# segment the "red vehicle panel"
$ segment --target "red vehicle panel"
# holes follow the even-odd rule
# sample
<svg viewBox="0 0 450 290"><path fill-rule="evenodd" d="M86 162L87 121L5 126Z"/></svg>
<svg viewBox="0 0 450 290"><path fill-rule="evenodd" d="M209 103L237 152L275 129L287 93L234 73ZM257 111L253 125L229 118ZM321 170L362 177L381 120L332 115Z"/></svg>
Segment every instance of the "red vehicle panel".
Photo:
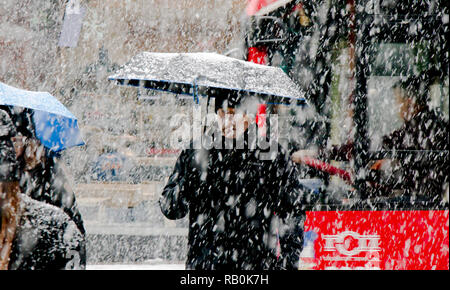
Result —
<svg viewBox="0 0 450 290"><path fill-rule="evenodd" d="M431 210L429 211L327 211L307 212L307 217L305 225L305 247L302 257L303 268L316 269L372 269L395 270L449 270L449 210Z"/></svg>

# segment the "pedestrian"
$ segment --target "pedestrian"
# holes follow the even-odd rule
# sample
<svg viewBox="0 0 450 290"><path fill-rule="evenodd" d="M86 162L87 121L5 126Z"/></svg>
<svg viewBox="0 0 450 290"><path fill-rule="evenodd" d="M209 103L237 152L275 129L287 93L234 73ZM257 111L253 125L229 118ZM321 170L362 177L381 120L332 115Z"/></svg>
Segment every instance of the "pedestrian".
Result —
<svg viewBox="0 0 450 290"><path fill-rule="evenodd" d="M84 238L73 221L59 208L32 199L21 193L20 183L21 173L20 163L16 155L16 149L11 139L17 135L15 127L8 113L0 109L0 269L5 270L28 270L39 269L43 270L54 269L82 269L86 266L81 261Z"/></svg>
<svg viewBox="0 0 450 290"><path fill-rule="evenodd" d="M399 105L399 115L404 121L402 127L382 138L382 150L404 150L417 152L417 154L405 158L394 160L384 159L375 163L371 168L383 170L387 166L392 173L390 180L383 181L392 184L391 188L399 188L403 190L405 195L422 196L436 202L440 201L448 184L448 174L449 170L448 157L449 144L448 135L448 121L444 120L442 116L428 106L429 85L418 76L411 76L396 83L393 88L396 99ZM401 180L400 183L394 180Z"/></svg>
<svg viewBox="0 0 450 290"><path fill-rule="evenodd" d="M76 202L76 198L73 190L70 186L65 169L57 153L54 153L45 148L36 137L32 120L32 111L27 109L18 109L14 107L6 106L1 106L0 108L8 113L15 127L16 135L12 137L13 143L16 150L16 154L22 171L20 184L25 194L36 200L45 202L63 209L75 223L81 232L85 234L84 224Z"/></svg>
<svg viewBox="0 0 450 290"><path fill-rule="evenodd" d="M303 227L304 213L302 207L303 192L297 180L297 170L283 148L277 144L277 150L275 158L271 160L261 160L260 156L265 150L249 147L249 114L241 106L240 98L217 96L215 100L215 109L220 125L219 133L214 136L223 145L229 142L237 144L239 140L243 140L243 149L225 147L206 149L196 149L191 147L182 151L163 191L160 200L160 206L163 213L168 219L179 219L189 215L188 251L186 265L186 269L215 270L232 270L297 269L300 254L303 244ZM234 122L227 122L226 118L236 119L237 114L241 116L243 124L239 125ZM239 134L237 128L242 125L244 134ZM279 240L280 248L276 247Z"/></svg>
<svg viewBox="0 0 450 290"><path fill-rule="evenodd" d="M424 80L419 76L410 76L397 81L393 87L393 94L399 107L398 112L403 124L400 128L383 137L381 149L388 151L403 151L411 154L403 157L389 158L377 160L371 165L368 178L375 187L371 189L378 195L388 195L393 196L395 192L399 192L405 197L417 197L424 198L428 201L439 203L448 185L448 173L449 169L448 158L448 121L444 120L442 116L428 106L429 82ZM316 151L301 150L294 153L292 157L295 162L302 163L304 156L308 156L343 161L348 161L354 154L354 146L353 141L341 146L334 146L330 149L320 149Z"/></svg>
<svg viewBox="0 0 450 290"><path fill-rule="evenodd" d="M12 138L21 173L20 187L24 194L35 200L47 203L53 205L62 209L77 226L85 240L86 233L83 220L78 208L74 191L71 187L65 171L58 154L53 153L43 146L36 137L32 119L33 111L25 109L8 106L1 106L1 109L8 113L15 128L16 134ZM86 244L84 240L81 244L80 257L82 266L86 264Z"/></svg>

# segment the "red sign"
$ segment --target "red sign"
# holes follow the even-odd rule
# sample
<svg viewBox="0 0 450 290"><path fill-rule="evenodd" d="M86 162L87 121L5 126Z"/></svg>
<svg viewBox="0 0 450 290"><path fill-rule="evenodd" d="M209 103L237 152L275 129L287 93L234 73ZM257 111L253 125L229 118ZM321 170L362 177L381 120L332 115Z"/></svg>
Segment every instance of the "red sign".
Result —
<svg viewBox="0 0 450 290"><path fill-rule="evenodd" d="M449 270L449 210L427 211L410 211L330 211L308 212L305 224L305 245L301 260L303 268L318 269L374 269L397 270Z"/></svg>
<svg viewBox="0 0 450 290"><path fill-rule="evenodd" d="M247 59L250 63L251 62L258 64L265 65L268 63L268 59L267 48L260 46L256 47L249 47L248 50L248 54Z"/></svg>

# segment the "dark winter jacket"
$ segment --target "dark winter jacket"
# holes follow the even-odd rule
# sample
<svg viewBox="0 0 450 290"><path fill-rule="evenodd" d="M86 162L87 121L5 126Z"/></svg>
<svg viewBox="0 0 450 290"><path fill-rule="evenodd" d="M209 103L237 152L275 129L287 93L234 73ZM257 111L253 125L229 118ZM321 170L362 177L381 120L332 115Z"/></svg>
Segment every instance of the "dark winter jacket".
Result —
<svg viewBox="0 0 450 290"><path fill-rule="evenodd" d="M449 141L448 136L448 121L443 120L436 112L426 107L397 130L383 137L382 142L382 149L393 153L397 151L398 156L394 156L395 161L388 172L383 174L378 170L370 172L368 179L376 181L380 186L375 188L378 193L390 194L397 189L401 189L405 195L417 195L425 198L429 200L438 202L448 180L449 165L448 158ZM335 146L330 150L323 150L320 157L336 160L348 160L354 153L354 146L352 142L341 146Z"/></svg>
<svg viewBox="0 0 450 290"><path fill-rule="evenodd" d="M63 210L75 224L82 235L85 236L85 231L83 219L77 205L74 191L71 188L64 172L56 159L47 159L45 166L39 165L31 171L24 171L21 176L20 185L24 193L34 199L57 207ZM81 243L80 253L81 263L86 265L86 252L85 243Z"/></svg>
<svg viewBox="0 0 450 290"><path fill-rule="evenodd" d="M84 269L85 265L80 258L81 254L81 248L84 243L84 237L70 218L60 209L42 202L39 202L21 194L22 208L22 212L13 245L8 269L13 270L50 270L73 269Z"/></svg>
<svg viewBox="0 0 450 290"><path fill-rule="evenodd" d="M445 120L433 110L426 107L412 118L408 121L406 121L402 127L383 138L383 149L416 150L448 150L449 146L448 139L448 121Z"/></svg>
<svg viewBox="0 0 450 290"><path fill-rule="evenodd" d="M80 265L86 265L86 255L84 237L85 232L81 216L76 205L74 192L67 187L68 183L61 169L51 159L47 162L45 167L41 166L36 167L33 171L24 173L23 166L17 159L11 137L16 136L17 131L7 111L0 109L0 182L20 181L21 189L29 196L38 201L43 201L61 208L67 215L64 217L71 218L82 236L82 242L80 242L78 252ZM45 242L42 249L50 248L52 241L52 236L48 236L48 239L38 241ZM45 213L52 214L56 210L45 210L37 215ZM43 216L39 217L49 221L53 220L51 216ZM28 201L27 205L32 204Z"/></svg>
<svg viewBox="0 0 450 290"><path fill-rule="evenodd" d="M61 167L58 159L54 158L48 157L45 165L39 164L32 170L23 172L21 177L20 184L23 189L25 194L38 201L42 201L60 208L74 221L82 234L85 234L84 224L76 202L75 194L70 185L65 173Z"/></svg>
<svg viewBox="0 0 450 290"><path fill-rule="evenodd" d="M179 219L189 214L189 234L188 239L189 247L186 265L188 269L291 269L296 267L302 247L302 223L304 216L301 206L303 193L297 181L297 171L286 152L279 145L276 160L259 160L259 150L222 149L200 150L189 149L182 151L160 199L161 210L168 219ZM277 258L277 234L280 238L281 256Z"/></svg>
<svg viewBox="0 0 450 290"><path fill-rule="evenodd" d="M85 231L82 219L76 203L75 195L69 184L65 174L60 165L58 158L47 155L45 163L37 165L33 170L27 171L24 170L25 165L23 160L17 159L11 139L11 137L16 136L19 131L24 134L29 138L34 138L34 129L31 119L31 113L27 109L22 113L16 113L8 106L0 106L0 162L0 180L4 181L19 178L21 187L24 193L36 200L43 201L56 206L64 210L75 223L84 235Z"/></svg>

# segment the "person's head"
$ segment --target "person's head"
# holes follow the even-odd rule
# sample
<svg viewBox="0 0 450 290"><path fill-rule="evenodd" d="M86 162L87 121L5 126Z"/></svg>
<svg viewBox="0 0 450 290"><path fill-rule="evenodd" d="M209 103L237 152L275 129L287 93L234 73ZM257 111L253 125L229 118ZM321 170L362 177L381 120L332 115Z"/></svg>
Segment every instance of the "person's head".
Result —
<svg viewBox="0 0 450 290"><path fill-rule="evenodd" d="M419 112L425 107L427 103L428 87L427 83L417 76L412 76L400 80L394 84L393 88L396 101L400 105L399 111L400 117L405 120L408 120L414 116Z"/></svg>
<svg viewBox="0 0 450 290"><path fill-rule="evenodd" d="M39 164L43 164L46 159L46 152L44 146L40 143L38 139L28 137L21 135L13 136L12 139L16 153L17 158L23 160L24 164L24 170L30 170L34 168Z"/></svg>
<svg viewBox="0 0 450 290"><path fill-rule="evenodd" d="M219 125L222 135L229 139L233 139L238 137L242 134L248 129L249 125L249 120L246 109L245 111L240 103L240 98L235 98L231 97L217 97L215 100L215 111L218 117Z"/></svg>
<svg viewBox="0 0 450 290"><path fill-rule="evenodd" d="M16 155L16 158L24 163L23 167L26 171L35 168L39 164L45 162L46 154L44 147L35 136L34 131L31 114L33 113L26 109L15 107L10 107L8 106L0 108L7 112L11 118L15 128L15 134L11 137L14 147Z"/></svg>

